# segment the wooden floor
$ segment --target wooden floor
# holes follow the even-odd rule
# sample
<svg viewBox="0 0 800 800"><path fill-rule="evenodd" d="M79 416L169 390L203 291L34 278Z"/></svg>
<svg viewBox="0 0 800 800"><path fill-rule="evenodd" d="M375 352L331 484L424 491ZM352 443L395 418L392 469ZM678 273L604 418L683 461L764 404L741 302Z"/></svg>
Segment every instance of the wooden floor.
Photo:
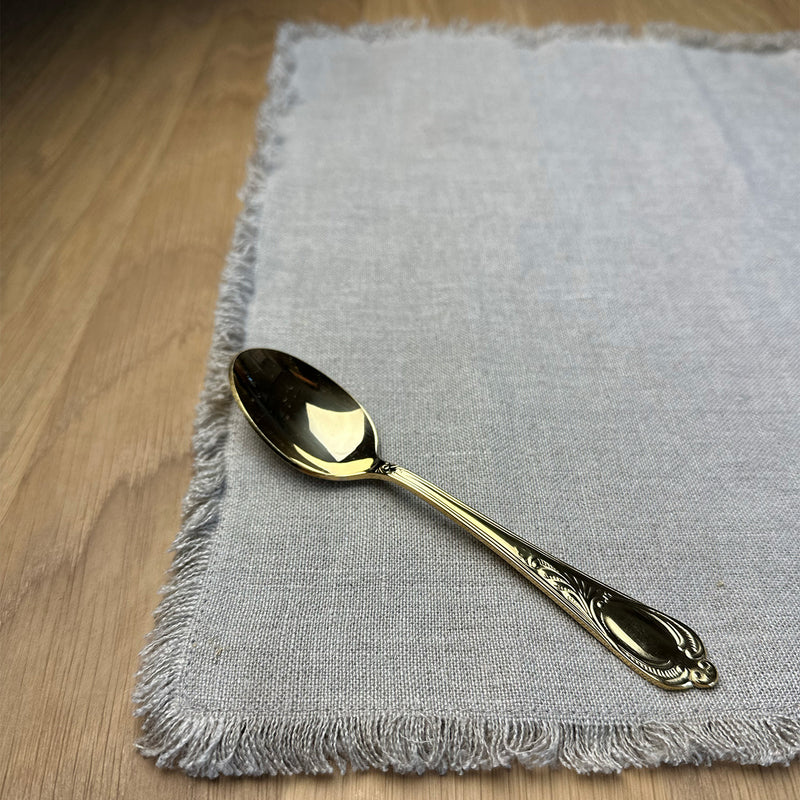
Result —
<svg viewBox="0 0 800 800"><path fill-rule="evenodd" d="M628 771L618 776L581 777L565 770L501 770L483 774L411 777L370 773L341 777L200 781L160 770L133 750L137 731L129 700L140 649L171 557L166 551L179 526L180 505L191 471L190 435L210 339L217 285L239 206L236 193L242 181L277 25L287 19L348 23L424 16L438 24L457 17L537 26L551 23L672 21L716 30L769 31L800 27L797 0L615 0L597 1L372 0L301 2L173 0L100 1L32 4L33 11L11 12L3 31L1 428L0 649L0 795L4 798L316 798L644 798L784 798L800 796L800 769L725 766Z"/></svg>

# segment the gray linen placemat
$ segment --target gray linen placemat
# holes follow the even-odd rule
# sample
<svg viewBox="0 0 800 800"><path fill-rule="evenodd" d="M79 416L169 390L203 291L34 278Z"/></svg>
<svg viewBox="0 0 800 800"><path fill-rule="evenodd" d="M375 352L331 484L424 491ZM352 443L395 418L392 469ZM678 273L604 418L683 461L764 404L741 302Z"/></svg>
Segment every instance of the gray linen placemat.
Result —
<svg viewBox="0 0 800 800"><path fill-rule="evenodd" d="M790 760L800 749L798 551L800 422L798 189L800 185L797 35L732 37L660 28L640 41L612 28L523 30L494 28L431 30L400 24L347 30L288 26L280 32L243 211L221 289L213 349L197 422L196 463L171 577L144 660L135 699L143 719L142 753L195 775L321 772L345 766L416 771L561 764L583 771L721 759L763 764ZM334 484L293 473L262 443L230 401L225 373L231 354L247 345L283 349L322 369L361 400L377 422L384 456L416 471L551 552L698 630L722 676L716 690L668 693L640 679L492 553L413 496L376 483Z"/></svg>

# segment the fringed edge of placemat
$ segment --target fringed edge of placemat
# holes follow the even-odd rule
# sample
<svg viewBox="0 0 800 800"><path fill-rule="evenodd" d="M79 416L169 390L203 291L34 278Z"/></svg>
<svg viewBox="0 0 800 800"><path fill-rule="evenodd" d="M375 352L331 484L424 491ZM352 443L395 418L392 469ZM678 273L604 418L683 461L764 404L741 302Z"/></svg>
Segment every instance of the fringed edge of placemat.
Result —
<svg viewBox="0 0 800 800"><path fill-rule="evenodd" d="M194 438L194 474L184 501L182 528L172 547L175 554L152 631L143 650L134 695L135 715L143 718L138 750L162 767L177 767L194 776L322 773L373 768L401 772L459 772L519 764L528 768L559 764L581 772L614 772L631 766L650 767L662 764L705 764L718 760L764 765L786 763L800 755L800 718L788 716L694 720L634 724L574 722L480 716L443 716L435 714L367 715L287 720L205 712L185 705L180 683L187 660L185 639L197 607L226 481L224 454L232 403L227 376L230 359L244 344L248 305L252 295L265 183L279 160L281 144L275 125L294 103L291 81L295 67L292 46L303 38L347 35L368 42L401 37L429 27L425 21L400 20L382 24L360 24L346 30L321 24L283 24L278 34L268 79L269 93L258 114L256 148L249 164L242 205L222 279L205 382L196 413ZM719 33L656 22L643 28L644 37L727 51L776 52L800 48L800 30L761 34ZM560 39L598 39L637 42L627 26L601 24L530 29L498 24L477 25L458 22L430 31L474 35L501 35L523 47L535 47Z"/></svg>
<svg viewBox="0 0 800 800"><path fill-rule="evenodd" d="M704 765L723 760L747 764L787 763L800 744L800 722L787 717L772 717L753 720L725 719L680 723L608 724L496 717L461 717L397 714L267 720L244 716L218 717L194 714L164 723L154 731L162 736L159 747L142 748L145 755L157 756L158 766L178 766L192 776L321 774L372 769L408 774L462 772L520 765L526 768L561 765L581 773L617 772L624 768L687 764Z"/></svg>

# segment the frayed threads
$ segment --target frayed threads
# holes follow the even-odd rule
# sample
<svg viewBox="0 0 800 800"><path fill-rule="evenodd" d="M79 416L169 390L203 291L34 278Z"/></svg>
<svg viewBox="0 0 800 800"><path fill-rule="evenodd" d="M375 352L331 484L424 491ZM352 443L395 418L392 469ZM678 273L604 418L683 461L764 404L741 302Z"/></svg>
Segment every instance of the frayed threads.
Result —
<svg viewBox="0 0 800 800"><path fill-rule="evenodd" d="M654 22L643 25L641 38L633 35L627 24L598 23L579 25L554 24L539 28L527 28L499 22L474 25L465 20L456 20L444 26L433 26L426 20L397 19L386 23L373 24L363 23L346 28L318 23L301 24L287 23L282 26L278 43L287 46L303 39L348 36L367 43L397 40L425 31L430 33L458 36L500 36L522 47L535 48L554 41L571 40L605 40L626 43L639 43L645 40L669 41L692 47L718 50L724 52L737 51L766 53L800 49L800 31L789 30L767 33L718 32L681 26L671 22Z"/></svg>
<svg viewBox="0 0 800 800"><path fill-rule="evenodd" d="M493 718L453 718L438 716L382 716L260 721L242 717L226 719L198 715L174 720L166 716L148 730L140 747L144 755L156 757L159 767L178 767L193 776L211 778L219 776L317 774L373 769L409 773L484 770L519 764L527 769L561 764L582 773L611 773L630 767L652 767L662 764L708 764L722 759L754 764L788 763L800 750L800 721L780 716L763 719L621 725Z"/></svg>

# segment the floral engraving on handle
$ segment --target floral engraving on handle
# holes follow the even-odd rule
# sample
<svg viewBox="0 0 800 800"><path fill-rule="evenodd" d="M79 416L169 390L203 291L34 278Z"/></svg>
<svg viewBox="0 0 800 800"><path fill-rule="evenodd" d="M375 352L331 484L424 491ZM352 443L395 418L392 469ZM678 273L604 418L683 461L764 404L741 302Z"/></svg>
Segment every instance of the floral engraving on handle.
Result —
<svg viewBox="0 0 800 800"><path fill-rule="evenodd" d="M551 594L593 634L642 675L663 688L684 689L692 687L711 688L718 682L717 670L707 658L704 646L698 635L686 625L579 573L558 562L544 558L516 537L513 543L517 555L538 579L548 586Z"/></svg>

